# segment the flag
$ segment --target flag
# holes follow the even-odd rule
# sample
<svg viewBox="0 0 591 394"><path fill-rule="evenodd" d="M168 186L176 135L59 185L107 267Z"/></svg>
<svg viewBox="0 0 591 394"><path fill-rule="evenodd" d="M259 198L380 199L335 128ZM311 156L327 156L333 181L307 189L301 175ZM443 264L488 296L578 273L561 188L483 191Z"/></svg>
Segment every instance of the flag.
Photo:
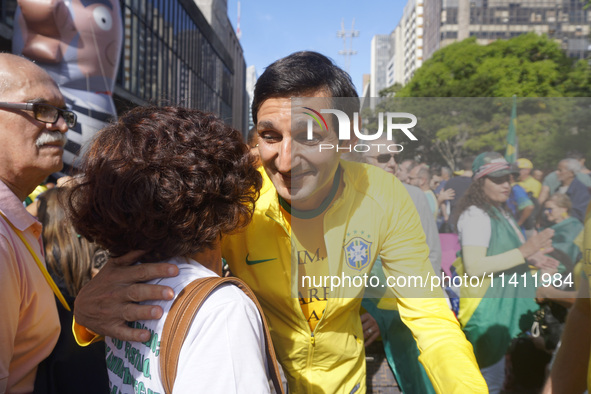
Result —
<svg viewBox="0 0 591 394"><path fill-rule="evenodd" d="M509 125L507 137L507 146L505 154L505 159L510 163L514 163L518 158L518 141L516 133L516 97L514 94L513 99L513 103Z"/></svg>

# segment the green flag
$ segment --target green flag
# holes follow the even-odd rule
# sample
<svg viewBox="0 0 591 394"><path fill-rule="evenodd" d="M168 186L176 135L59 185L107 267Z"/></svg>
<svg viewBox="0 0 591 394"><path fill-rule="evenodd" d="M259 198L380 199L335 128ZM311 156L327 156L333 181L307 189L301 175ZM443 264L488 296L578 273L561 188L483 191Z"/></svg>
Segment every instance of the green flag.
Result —
<svg viewBox="0 0 591 394"><path fill-rule="evenodd" d="M509 125L507 137L507 146L505 155L505 159L510 163L515 162L518 158L518 141L516 133L516 96L513 96L513 103Z"/></svg>

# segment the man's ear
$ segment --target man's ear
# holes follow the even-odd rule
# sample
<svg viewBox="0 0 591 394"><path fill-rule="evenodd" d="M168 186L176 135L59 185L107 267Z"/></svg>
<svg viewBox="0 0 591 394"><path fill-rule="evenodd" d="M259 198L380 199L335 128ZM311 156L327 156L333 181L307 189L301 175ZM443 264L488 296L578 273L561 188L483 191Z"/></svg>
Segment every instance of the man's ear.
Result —
<svg viewBox="0 0 591 394"><path fill-rule="evenodd" d="M353 147L357 144L358 140L357 136L352 136L351 139L347 140L339 140L339 144L338 142L339 147L349 147L349 146Z"/></svg>
<svg viewBox="0 0 591 394"><path fill-rule="evenodd" d="M339 140L339 147L342 147L355 146L359 140L359 139L353 130L354 125L352 120L350 125L351 129L351 138L348 140ZM361 119L359 119L358 130L361 130Z"/></svg>

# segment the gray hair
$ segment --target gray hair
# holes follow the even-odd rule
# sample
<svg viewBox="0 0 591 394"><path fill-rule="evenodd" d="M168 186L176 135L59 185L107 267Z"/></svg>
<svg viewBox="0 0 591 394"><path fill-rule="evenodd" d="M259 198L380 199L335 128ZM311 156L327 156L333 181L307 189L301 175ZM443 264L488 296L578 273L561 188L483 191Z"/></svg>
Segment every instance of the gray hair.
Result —
<svg viewBox="0 0 591 394"><path fill-rule="evenodd" d="M562 160L558 163L564 163L567 169L572 172L576 174L578 172L582 169L581 163L576 159L572 158L567 158Z"/></svg>
<svg viewBox="0 0 591 394"><path fill-rule="evenodd" d="M419 165L419 163L412 159L405 159L400 163L401 167L404 163L409 162L410 164L408 167L407 171L409 172L413 170L415 167Z"/></svg>
<svg viewBox="0 0 591 394"><path fill-rule="evenodd" d="M429 169L424 167L421 167L417 174L417 177L427 180L428 183L431 179L432 178L431 173Z"/></svg>

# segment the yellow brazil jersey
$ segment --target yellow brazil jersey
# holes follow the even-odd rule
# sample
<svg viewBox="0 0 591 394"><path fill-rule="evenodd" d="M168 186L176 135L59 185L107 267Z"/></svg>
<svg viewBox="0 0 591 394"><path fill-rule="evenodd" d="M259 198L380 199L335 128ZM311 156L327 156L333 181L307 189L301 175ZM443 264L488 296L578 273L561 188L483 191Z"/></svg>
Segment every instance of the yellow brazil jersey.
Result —
<svg viewBox="0 0 591 394"><path fill-rule="evenodd" d="M298 296L301 308L312 332L314 331L318 322L322 319L329 295L329 288L319 279L329 274L326 247L324 240L323 221L324 213L308 219L296 219L297 223L294 229L291 225L293 216L282 206L281 210L285 218L292 236L292 247L297 258L298 278L310 277L310 280L298 280Z"/></svg>
<svg viewBox="0 0 591 394"><path fill-rule="evenodd" d="M526 179L524 181L518 182L516 183L518 184L524 188L527 193L531 192L533 196L533 197L538 198L541 191L542 185L539 181L534 178L530 176Z"/></svg>
<svg viewBox="0 0 591 394"><path fill-rule="evenodd" d="M38 185L32 193L26 198L25 203L27 206L37 199L38 196L48 190L48 188L45 183Z"/></svg>
<svg viewBox="0 0 591 394"><path fill-rule="evenodd" d="M324 214L322 231L331 278L361 278L369 275L376 260L380 256L386 276L396 277L407 285L394 288L402 321L410 328L421 352L420 358L436 391L444 393L487 392L487 387L479 371L472 350L444 298L434 298L429 289L411 285L409 281L419 281L433 271L428 258L428 249L418 214L406 190L400 181L381 169L364 164L341 161L342 177L342 191ZM297 241L292 239L291 234L296 223L281 209L277 193L266 174L262 171L264 182L251 223L241 232L222 238L222 254L234 274L245 281L256 294L269 324L274 346L292 392L303 393L366 393L363 333L359 314L364 287L337 286L329 292L323 314L313 331L303 312L298 291L299 266ZM310 259L315 254L317 246L311 246Z"/></svg>
<svg viewBox="0 0 591 394"><path fill-rule="evenodd" d="M324 224L325 214L335 200L342 192L341 170L339 169L336 175L329 193L324 203L318 209L310 211L300 211L290 206L286 201L279 197L281 208L291 235L293 252L296 258L298 271L298 279L297 283L299 300L304 316L308 322L312 333L324 314L330 293L330 287L324 279L330 274L326 244L324 237Z"/></svg>

